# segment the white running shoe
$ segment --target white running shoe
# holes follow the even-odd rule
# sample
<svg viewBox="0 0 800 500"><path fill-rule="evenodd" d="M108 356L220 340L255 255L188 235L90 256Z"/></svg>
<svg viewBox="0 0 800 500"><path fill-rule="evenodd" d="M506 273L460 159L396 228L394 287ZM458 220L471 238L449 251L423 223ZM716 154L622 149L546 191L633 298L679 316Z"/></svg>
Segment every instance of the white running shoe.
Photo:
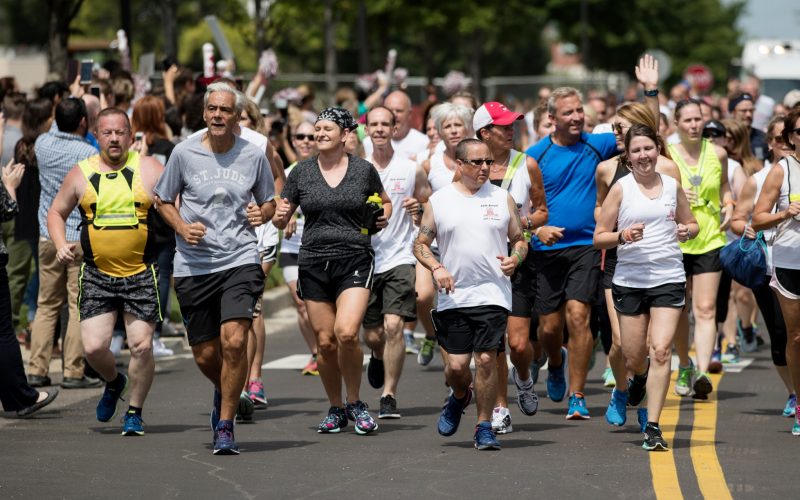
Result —
<svg viewBox="0 0 800 500"><path fill-rule="evenodd" d="M171 349L166 347L162 340L159 338L153 338L153 345L152 349L154 357L163 357L170 356L174 355L174 351Z"/></svg>
<svg viewBox="0 0 800 500"><path fill-rule="evenodd" d="M115 335L112 337L109 349L116 358L120 355L124 342L124 337Z"/></svg>
<svg viewBox="0 0 800 500"><path fill-rule="evenodd" d="M495 407L492 413L492 423L491 421L492 431L496 434L504 434L511 433L513 430L509 409L504 407Z"/></svg>

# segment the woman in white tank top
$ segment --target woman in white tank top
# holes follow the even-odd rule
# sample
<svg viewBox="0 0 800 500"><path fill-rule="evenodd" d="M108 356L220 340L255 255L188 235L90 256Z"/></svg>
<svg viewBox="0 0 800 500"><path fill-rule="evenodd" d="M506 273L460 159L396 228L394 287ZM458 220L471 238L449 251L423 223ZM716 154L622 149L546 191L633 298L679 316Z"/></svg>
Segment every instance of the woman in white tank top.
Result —
<svg viewBox="0 0 800 500"><path fill-rule="evenodd" d="M637 406L648 392L644 449L651 450L669 447L661 435L658 422L669 384L671 349L681 311L685 304L685 275L679 241L685 241L697 235L699 228L683 191L672 177L659 174L655 169L659 153L656 133L648 125L633 125L624 139L632 174L621 179L611 188L603 204L594 235L594 246L603 249L617 247L618 259L612 284L612 293L619 320L622 350L628 368L635 376L629 384L629 404ZM647 367L648 339L650 363Z"/></svg>
<svg viewBox="0 0 800 500"><path fill-rule="evenodd" d="M796 394L800 386L800 249L800 187L800 108L794 107L785 119L782 137L794 152L775 163L767 176L755 207L752 221L753 229L760 230L776 226L776 233L772 248L773 275L770 284L775 290L787 326L787 362ZM795 420L791 434L800 436L800 418L795 399ZM777 205L777 211L772 210Z"/></svg>

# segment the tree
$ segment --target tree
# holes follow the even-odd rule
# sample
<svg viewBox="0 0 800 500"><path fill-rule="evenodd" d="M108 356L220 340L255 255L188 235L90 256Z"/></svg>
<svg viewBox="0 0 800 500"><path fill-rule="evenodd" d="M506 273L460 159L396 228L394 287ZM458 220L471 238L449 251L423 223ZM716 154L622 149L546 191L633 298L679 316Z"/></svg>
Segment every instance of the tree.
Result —
<svg viewBox="0 0 800 500"><path fill-rule="evenodd" d="M59 74L66 75L68 51L67 53L70 31L70 25L80 10L83 0L48 0L48 40L49 44L48 59L49 71Z"/></svg>

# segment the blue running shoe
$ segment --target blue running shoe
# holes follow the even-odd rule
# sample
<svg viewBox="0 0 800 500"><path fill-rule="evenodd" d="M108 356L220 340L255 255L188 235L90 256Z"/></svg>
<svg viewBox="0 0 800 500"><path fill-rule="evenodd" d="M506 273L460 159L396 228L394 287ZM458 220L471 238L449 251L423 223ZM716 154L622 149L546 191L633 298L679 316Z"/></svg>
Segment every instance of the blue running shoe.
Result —
<svg viewBox="0 0 800 500"><path fill-rule="evenodd" d="M647 425L648 417L648 413L646 408L637 408L637 421L640 426L640 432L644 433Z"/></svg>
<svg viewBox="0 0 800 500"><path fill-rule="evenodd" d="M132 412L127 412L123 418L123 429L121 434L124 436L144 436L143 422L142 417Z"/></svg>
<svg viewBox="0 0 800 500"><path fill-rule="evenodd" d="M108 422L115 416L118 402L127 393L128 385L128 377L120 373L115 382L107 382L102 396L96 407L96 417L99 422Z"/></svg>
<svg viewBox="0 0 800 500"><path fill-rule="evenodd" d="M500 444L496 439L491 427L491 423L487 421L478 423L475 429L474 440L474 445L477 450L500 450L501 448Z"/></svg>
<svg viewBox="0 0 800 500"><path fill-rule="evenodd" d="M789 418L794 417L796 414L797 398L796 394L791 394L788 399L782 413L783 416Z"/></svg>
<svg viewBox="0 0 800 500"><path fill-rule="evenodd" d="M240 453L238 447L235 442L234 435L234 423L230 420L220 420L219 424L215 432L215 437L213 453L215 455L237 455Z"/></svg>
<svg viewBox="0 0 800 500"><path fill-rule="evenodd" d="M440 416L438 422L438 431L441 436L452 436L457 430L464 410L469 404L472 398L472 393L469 389L466 396L466 400L463 404L457 400L453 394L449 396ZM491 423L489 423L489 430L491 433Z"/></svg>
<svg viewBox="0 0 800 500"><path fill-rule="evenodd" d="M621 391L614 389L611 395L611 399L605 415L607 423L614 426L623 426L626 422L626 408L628 399L628 395L627 391Z"/></svg>
<svg viewBox="0 0 800 500"><path fill-rule="evenodd" d="M215 433L220 420L221 408L221 393L215 388L214 392L213 397L212 407L210 415L210 423L212 432Z"/></svg>
<svg viewBox="0 0 800 500"><path fill-rule="evenodd" d="M546 383L547 393L552 402L559 402L563 400L566 394L566 388L565 369L567 361L567 351L562 347L561 351L562 355L562 362L561 366L555 368L548 366L548 375Z"/></svg>
<svg viewBox="0 0 800 500"><path fill-rule="evenodd" d="M345 410L348 418L355 422L355 430L357 434L364 435L368 434L378 429L378 425L368 411L368 406L360 400L353 403L346 403Z"/></svg>
<svg viewBox="0 0 800 500"><path fill-rule="evenodd" d="M565 418L570 420L579 419L589 419L590 415L586 407L583 395L579 393L574 393L569 399L568 413Z"/></svg>
<svg viewBox="0 0 800 500"><path fill-rule="evenodd" d="M317 433L337 433L347 426L348 419L343 408L335 407L330 407L329 412L317 428Z"/></svg>

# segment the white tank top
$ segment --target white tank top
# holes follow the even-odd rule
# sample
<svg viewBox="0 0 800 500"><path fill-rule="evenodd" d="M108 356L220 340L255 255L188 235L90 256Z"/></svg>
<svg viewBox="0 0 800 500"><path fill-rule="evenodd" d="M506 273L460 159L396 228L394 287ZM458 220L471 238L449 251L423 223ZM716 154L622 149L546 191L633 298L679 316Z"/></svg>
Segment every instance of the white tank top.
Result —
<svg viewBox="0 0 800 500"><path fill-rule="evenodd" d="M304 226L304 218L301 209L298 207L295 213L296 217L296 229L291 238L287 239L282 232L281 241L281 245L280 252L290 254L299 254ZM285 174L287 177L296 165L296 163L285 170Z"/></svg>
<svg viewBox="0 0 800 500"><path fill-rule="evenodd" d="M379 274L404 264L416 264L416 259L413 254L414 228L413 219L402 206L404 198L414 196L415 189L416 163L411 160L402 158L395 154L390 162L384 170L377 169L386 192L391 200L393 209L388 226L376 234L372 236L372 244L375 255L375 272ZM375 165L371 156L366 159Z"/></svg>
<svg viewBox="0 0 800 500"><path fill-rule="evenodd" d="M455 172L447 168L444 159L444 152L435 152L430 158L430 169L428 175L429 182L434 193L452 183Z"/></svg>
<svg viewBox="0 0 800 500"><path fill-rule="evenodd" d="M774 266L780 268L800 270L800 221L798 216L781 222L777 227L772 247L773 251L772 257ZM778 212L787 209L791 200L800 202L800 162L792 156L787 156L779 162L785 173L777 205Z"/></svg>
<svg viewBox="0 0 800 500"><path fill-rule="evenodd" d="M618 218L618 227L624 229L636 223L645 223L644 236L642 240L617 247L618 259L612 283L621 286L636 288L651 288L669 283L681 283L686 281L682 253L677 240L677 228L675 217L677 202L677 183L672 177L659 174L662 184L661 194L653 200L642 193L633 175L622 177L618 182L622 189L622 198Z"/></svg>
<svg viewBox="0 0 800 500"><path fill-rule="evenodd" d="M756 190L753 201L754 206L758 200L768 173L772 169L772 165L768 160L763 169L753 174L756 185ZM766 255L767 275L772 275L772 245L775 235L775 228L770 228L763 231L763 236L765 240L767 247Z"/></svg>
<svg viewBox="0 0 800 500"><path fill-rule="evenodd" d="M530 194L531 180L527 168L527 155L513 149L510 152L508 169L513 164L518 155L523 155L519 161L519 165L508 187L508 191L517 205L520 216L528 216L530 213Z"/></svg>
<svg viewBox="0 0 800 500"><path fill-rule="evenodd" d="M508 256L507 238L510 215L508 207L508 195L506 191L487 182L471 197L459 192L452 183L433 194L430 199L436 226L437 239L442 263L455 279L455 292L450 294L439 291L437 310L441 311L456 308L496 305L511 310L511 281L502 273L497 256Z"/></svg>

